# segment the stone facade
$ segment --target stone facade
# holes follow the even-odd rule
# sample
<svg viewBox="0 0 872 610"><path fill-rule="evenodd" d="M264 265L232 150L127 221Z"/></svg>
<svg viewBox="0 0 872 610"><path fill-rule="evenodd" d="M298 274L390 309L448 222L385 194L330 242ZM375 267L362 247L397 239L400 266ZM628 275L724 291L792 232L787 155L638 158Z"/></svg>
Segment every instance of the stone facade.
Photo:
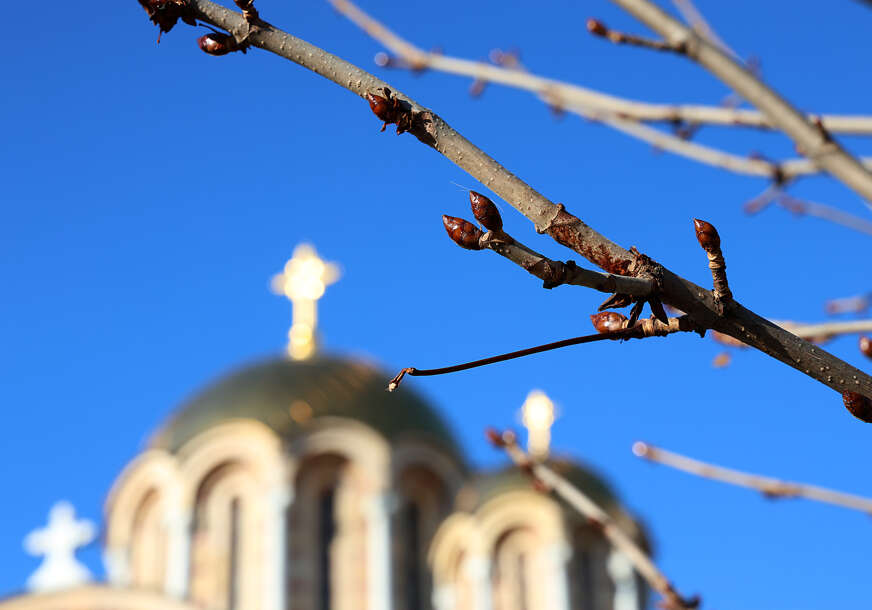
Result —
<svg viewBox="0 0 872 610"><path fill-rule="evenodd" d="M470 474L454 447L435 441L430 429L417 436L409 425L392 435L347 408L313 409L305 397L290 402L281 394L268 416L228 415L185 435L177 446L166 448L155 443L131 462L118 477L106 500L105 554L108 584L47 595L28 595L0 601L0 610L135 610L426 610L638 610L644 605L646 594L631 570L610 552L602 537L550 498L534 491L516 472ZM288 412L300 423L291 436L269 421ZM640 538L644 534L611 497L611 512ZM574 470L606 489L590 472L570 464ZM422 413L419 421L428 421L434 413ZM376 405L386 393L371 396ZM354 392L370 391L357 384Z"/></svg>

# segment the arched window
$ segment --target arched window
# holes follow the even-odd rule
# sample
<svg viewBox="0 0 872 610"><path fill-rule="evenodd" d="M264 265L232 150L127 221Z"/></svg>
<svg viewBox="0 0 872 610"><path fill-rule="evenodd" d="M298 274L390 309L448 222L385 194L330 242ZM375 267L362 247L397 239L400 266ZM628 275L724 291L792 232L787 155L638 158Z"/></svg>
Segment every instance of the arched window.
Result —
<svg viewBox="0 0 872 610"><path fill-rule="evenodd" d="M406 560L403 565L403 569L400 574L405 592L405 602L404 607L409 610L420 609L424 608L422 597L421 540L421 534L420 511L417 503L413 500L406 503L402 510L400 529L403 536L400 542L405 549Z"/></svg>
<svg viewBox="0 0 872 610"><path fill-rule="evenodd" d="M615 588L608 570L610 547L608 543L599 532L587 525L580 525L573 531L573 555L568 567L573 610L612 610Z"/></svg>
<svg viewBox="0 0 872 610"><path fill-rule="evenodd" d="M155 490L150 490L142 500L136 510L133 521L130 549L130 574L132 587L154 590L162 590L165 584L165 568L167 561L167 542L166 517L159 493Z"/></svg>
<svg viewBox="0 0 872 610"><path fill-rule="evenodd" d="M394 563L393 577L394 594L401 610L425 610L431 608L432 588L432 576L427 566L427 557L432 539L440 524L450 511L450 499L446 486L440 478L424 466L417 465L405 469L398 479L398 508L394 514L392 532Z"/></svg>
<svg viewBox="0 0 872 610"><path fill-rule="evenodd" d="M358 591L345 589L339 584L345 574L342 570L342 537L347 535L351 526L340 519L342 498L348 495L343 489L348 462L345 458L334 454L321 454L304 460L297 471L294 501L289 507L287 525L289 533L288 563L290 576L288 587L288 609L293 610L331 610L341 604L338 598L347 594L353 599L359 599ZM359 561L348 567L349 573L365 571L365 567ZM355 588L352 583L346 589Z"/></svg>
<svg viewBox="0 0 872 610"><path fill-rule="evenodd" d="M494 610L532 610L533 589L537 584L532 577L534 573L533 567L535 544L535 538L532 532L523 528L517 528L503 535L496 544L492 563L492 585Z"/></svg>
<svg viewBox="0 0 872 610"><path fill-rule="evenodd" d="M333 553L334 541L336 534L335 498L336 494L335 485L322 490L318 502L318 568L319 610L330 610L332 601Z"/></svg>
<svg viewBox="0 0 872 610"><path fill-rule="evenodd" d="M230 610L242 610L256 603L258 576L262 571L250 560L257 556L258 545L255 534L259 520L253 509L258 499L258 492L249 473L239 464L227 463L213 470L202 482L197 493L192 525L190 567L190 589L192 602L206 607Z"/></svg>

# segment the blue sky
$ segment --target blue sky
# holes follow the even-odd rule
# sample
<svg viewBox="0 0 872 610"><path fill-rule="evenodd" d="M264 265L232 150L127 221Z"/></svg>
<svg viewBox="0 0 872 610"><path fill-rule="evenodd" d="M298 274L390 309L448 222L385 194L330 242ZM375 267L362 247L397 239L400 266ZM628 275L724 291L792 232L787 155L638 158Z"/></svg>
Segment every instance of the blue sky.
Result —
<svg viewBox="0 0 872 610"><path fill-rule="evenodd" d="M20 590L38 560L25 556L20 543L57 499L70 499L85 517L100 520L103 500L114 478L177 404L229 369L280 352L290 318L289 304L268 291L268 281L303 239L345 270L320 304L321 327L328 352L370 358L391 373L404 366L440 366L592 331L588 319L603 295L571 286L543 291L538 281L491 253L463 252L445 237L440 214L469 216L465 188L481 189L474 179L411 137L382 133L364 101L297 66L258 50L217 59L199 52L194 41L202 32L180 24L156 46L157 31L134 0L83 10L79 3L51 3L33 20L8 28L0 99L2 196L0 334L0 399L6 432L0 442L0 478L6 493L0 507L0 595ZM517 410L530 388L543 388L561 406L552 447L589 463L608 478L654 533L659 563L683 591L702 594L707 608L800 609L865 606L871 594L867 566L872 524L867 515L801 501L778 501L640 462L629 452L632 441L642 440L726 465L871 495L867 464L870 428L848 416L837 393L758 353L738 353L727 370L710 367L719 346L691 335L626 343L582 346L450 376L406 380L440 406L478 466L503 463L481 438L485 425L515 425ZM762 180L736 176L651 150L649 146L573 117L556 120L530 94L491 86L477 102L467 96L468 79L429 73L418 76L375 68L371 57L381 48L323 3L257 2L265 19L376 73L427 106L518 175L623 246L633 245L699 284L709 283L706 261L694 238L691 218L704 217L720 229L734 293L742 303L772 318L821 321L826 299L869 291L868 236L774 208L747 218L740 205L767 186ZM684 59L610 45L583 31L589 15L628 31L645 31L607 1L517 3L445 0L438 4L368 0L361 6L417 44L475 60L494 48L518 47L529 69L617 94L654 101L716 103L727 93L721 84ZM700 2L699 6L733 49L762 58L764 77L803 110L862 114L868 111L871 11L856 2ZM759 150L772 157L794 156L791 143L779 135L705 128L699 138L741 153ZM793 193L870 218L859 197L828 178L809 178L795 185ZM508 232L557 259L571 256L500 201ZM869 370L852 337L828 345L840 357ZM844 143L859 154L872 150L862 138L845 138ZM98 570L96 547L82 554Z"/></svg>

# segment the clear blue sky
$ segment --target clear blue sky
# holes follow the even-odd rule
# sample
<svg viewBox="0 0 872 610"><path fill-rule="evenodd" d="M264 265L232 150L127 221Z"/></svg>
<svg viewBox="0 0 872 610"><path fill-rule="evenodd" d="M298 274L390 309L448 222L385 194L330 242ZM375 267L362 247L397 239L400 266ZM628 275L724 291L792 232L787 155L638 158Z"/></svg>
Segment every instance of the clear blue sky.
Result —
<svg viewBox="0 0 872 610"><path fill-rule="evenodd" d="M546 292L534 278L490 253L463 252L444 236L440 214L469 215L464 187L481 188L471 177L409 136L383 135L364 101L297 66L259 50L218 59L196 49L197 31L181 24L156 46L157 31L134 0L83 9L80 2L55 2L8 22L0 98L2 202L0 229L0 393L4 430L0 444L0 595L18 590L38 562L24 554L20 542L58 499L69 498L84 516L100 521L103 500L114 478L178 403L230 368L280 351L289 321L289 304L268 292L268 282L301 240L311 240L325 257L342 264L345 277L328 291L319 311L328 351L371 358L391 373L403 366L438 366L591 331L588 319L603 295L567 286ZM868 466L870 428L848 416L837 393L757 353L739 353L725 371L709 365L719 348L711 340L685 336L622 344L583 346L451 376L406 381L432 399L453 424L476 465L496 465L502 461L481 439L485 425L515 425L517 409L531 388L543 388L561 405L552 445L596 466L651 528L661 565L683 591L702 593L706 607L778 610L868 606L872 521L867 515L801 501L770 502L755 494L639 462L629 449L639 439L724 464L872 495ZM691 217L710 219L721 231L734 293L743 303L772 318L820 321L826 299L869 291L868 237L774 208L749 219L740 205L765 187L763 180L739 177L661 153L607 129L569 116L556 122L542 105L526 93L490 86L480 101L467 98L468 80L446 75L390 73L371 64L378 46L323 3L257 2L265 19L381 75L423 103L528 182L625 247L633 245L698 283L709 283L706 261L693 236ZM530 69L620 94L657 101L718 103L725 87L682 59L611 45L586 35L583 21L592 14L623 30L644 31L607 1L519 3L447 0L441 3L366 1L362 6L423 47L442 45L449 54L478 59L494 47L519 47ZM700 7L735 50L762 58L765 77L804 110L869 113L872 11L855 2L699 2ZM773 157L792 155L792 145L780 136L708 128L700 136L742 154L756 148ZM799 182L794 193L870 218L857 196L827 178ZM501 202L507 229L528 244L563 260L571 254L533 231L528 221ZM829 344L840 357L868 369L852 337ZM845 141L853 150L869 153L872 147L857 137ZM84 554L98 568L96 550Z"/></svg>

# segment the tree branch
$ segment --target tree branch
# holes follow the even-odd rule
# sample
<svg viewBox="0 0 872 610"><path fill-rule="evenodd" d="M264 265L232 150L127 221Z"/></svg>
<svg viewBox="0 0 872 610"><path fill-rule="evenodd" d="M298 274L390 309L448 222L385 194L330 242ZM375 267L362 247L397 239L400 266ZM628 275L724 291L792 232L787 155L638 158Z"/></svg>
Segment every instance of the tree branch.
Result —
<svg viewBox="0 0 872 610"><path fill-rule="evenodd" d="M610 113L625 119L650 122L705 124L733 127L740 126L764 129L776 129L775 125L761 112L703 105L677 104L657 104L627 99L557 80L545 78L521 71L424 51L400 37L347 0L329 0L334 7L372 37L417 69L433 69L526 90L545 96L551 95L565 103L578 105L594 110ZM872 135L872 115L809 115L810 120L820 120L829 133L847 133L859 135Z"/></svg>
<svg viewBox="0 0 872 610"><path fill-rule="evenodd" d="M742 472L694 459L641 442L636 442L632 449L634 454L652 462L665 465L705 478L757 490L770 498L802 498L836 505L872 514L872 499L836 491L825 488Z"/></svg>
<svg viewBox="0 0 872 610"><path fill-rule="evenodd" d="M705 289L680 277L643 255L629 251L612 242L558 205L544 197L462 136L433 112L401 94L396 94L400 104L413 119L414 135L479 180L532 221L539 232L548 234L558 242L574 250L609 273L654 278L658 283L663 302L689 314L700 328L712 328L752 346L842 393L853 392L864 397L872 396L872 378L823 350L802 340L733 301L727 310ZM267 24L248 35L247 40L252 46L270 51L298 63L362 97L381 91L387 95L388 84L355 66L323 50ZM249 32L248 25L241 15L207 0L189 0L191 13L198 19L231 32Z"/></svg>
<svg viewBox="0 0 872 610"><path fill-rule="evenodd" d="M831 138L827 130L811 121L777 93L751 74L748 70L723 51L666 13L648 0L612 0L664 38L668 43L685 45L685 55L705 68L765 114L773 125L779 128L793 140L802 154L866 199L867 206L872 207L872 174L856 159Z"/></svg>
<svg viewBox="0 0 872 610"><path fill-rule="evenodd" d="M665 603L663 607L676 610L697 608L700 601L698 597L690 599L682 597L651 559L630 536L621 529L610 515L577 487L543 463L535 461L517 444L516 435L508 430L501 434L494 430L488 430L488 438L495 446L504 450L514 463L530 474L540 487L552 492L601 530L607 541L617 550L625 555L637 571L653 589L662 595Z"/></svg>
<svg viewBox="0 0 872 610"><path fill-rule="evenodd" d="M414 367L403 368L389 383L387 389L391 392L397 389L405 376L434 376L463 371L566 347L606 340L615 340L638 339L652 337L661 337L678 332L705 332L687 315L669 319L665 323L652 318L630 322L625 316L612 312L604 312L590 317L598 332L594 334L575 337L455 365L431 369L418 369ZM600 323L596 316L613 316L610 321Z"/></svg>
<svg viewBox="0 0 872 610"><path fill-rule="evenodd" d="M693 142L641 123L639 114L624 107L623 103L638 104L558 81L554 81L532 74L519 66L503 67L425 52L398 36L348 0L329 0L333 5L368 34L398 55L401 61L382 61L380 65L393 65L417 71L431 69L475 78L477 83L494 82L536 93L545 103L607 125L616 130L649 143L658 148L709 165L737 173L756 176L794 178L804 175L819 173L820 169L806 159L790 159L778 164L767 161L734 154L709 146ZM690 121L683 113L675 114L670 112L663 120L672 123ZM864 163L872 167L872 159L863 159ZM868 124L872 135L872 116Z"/></svg>

